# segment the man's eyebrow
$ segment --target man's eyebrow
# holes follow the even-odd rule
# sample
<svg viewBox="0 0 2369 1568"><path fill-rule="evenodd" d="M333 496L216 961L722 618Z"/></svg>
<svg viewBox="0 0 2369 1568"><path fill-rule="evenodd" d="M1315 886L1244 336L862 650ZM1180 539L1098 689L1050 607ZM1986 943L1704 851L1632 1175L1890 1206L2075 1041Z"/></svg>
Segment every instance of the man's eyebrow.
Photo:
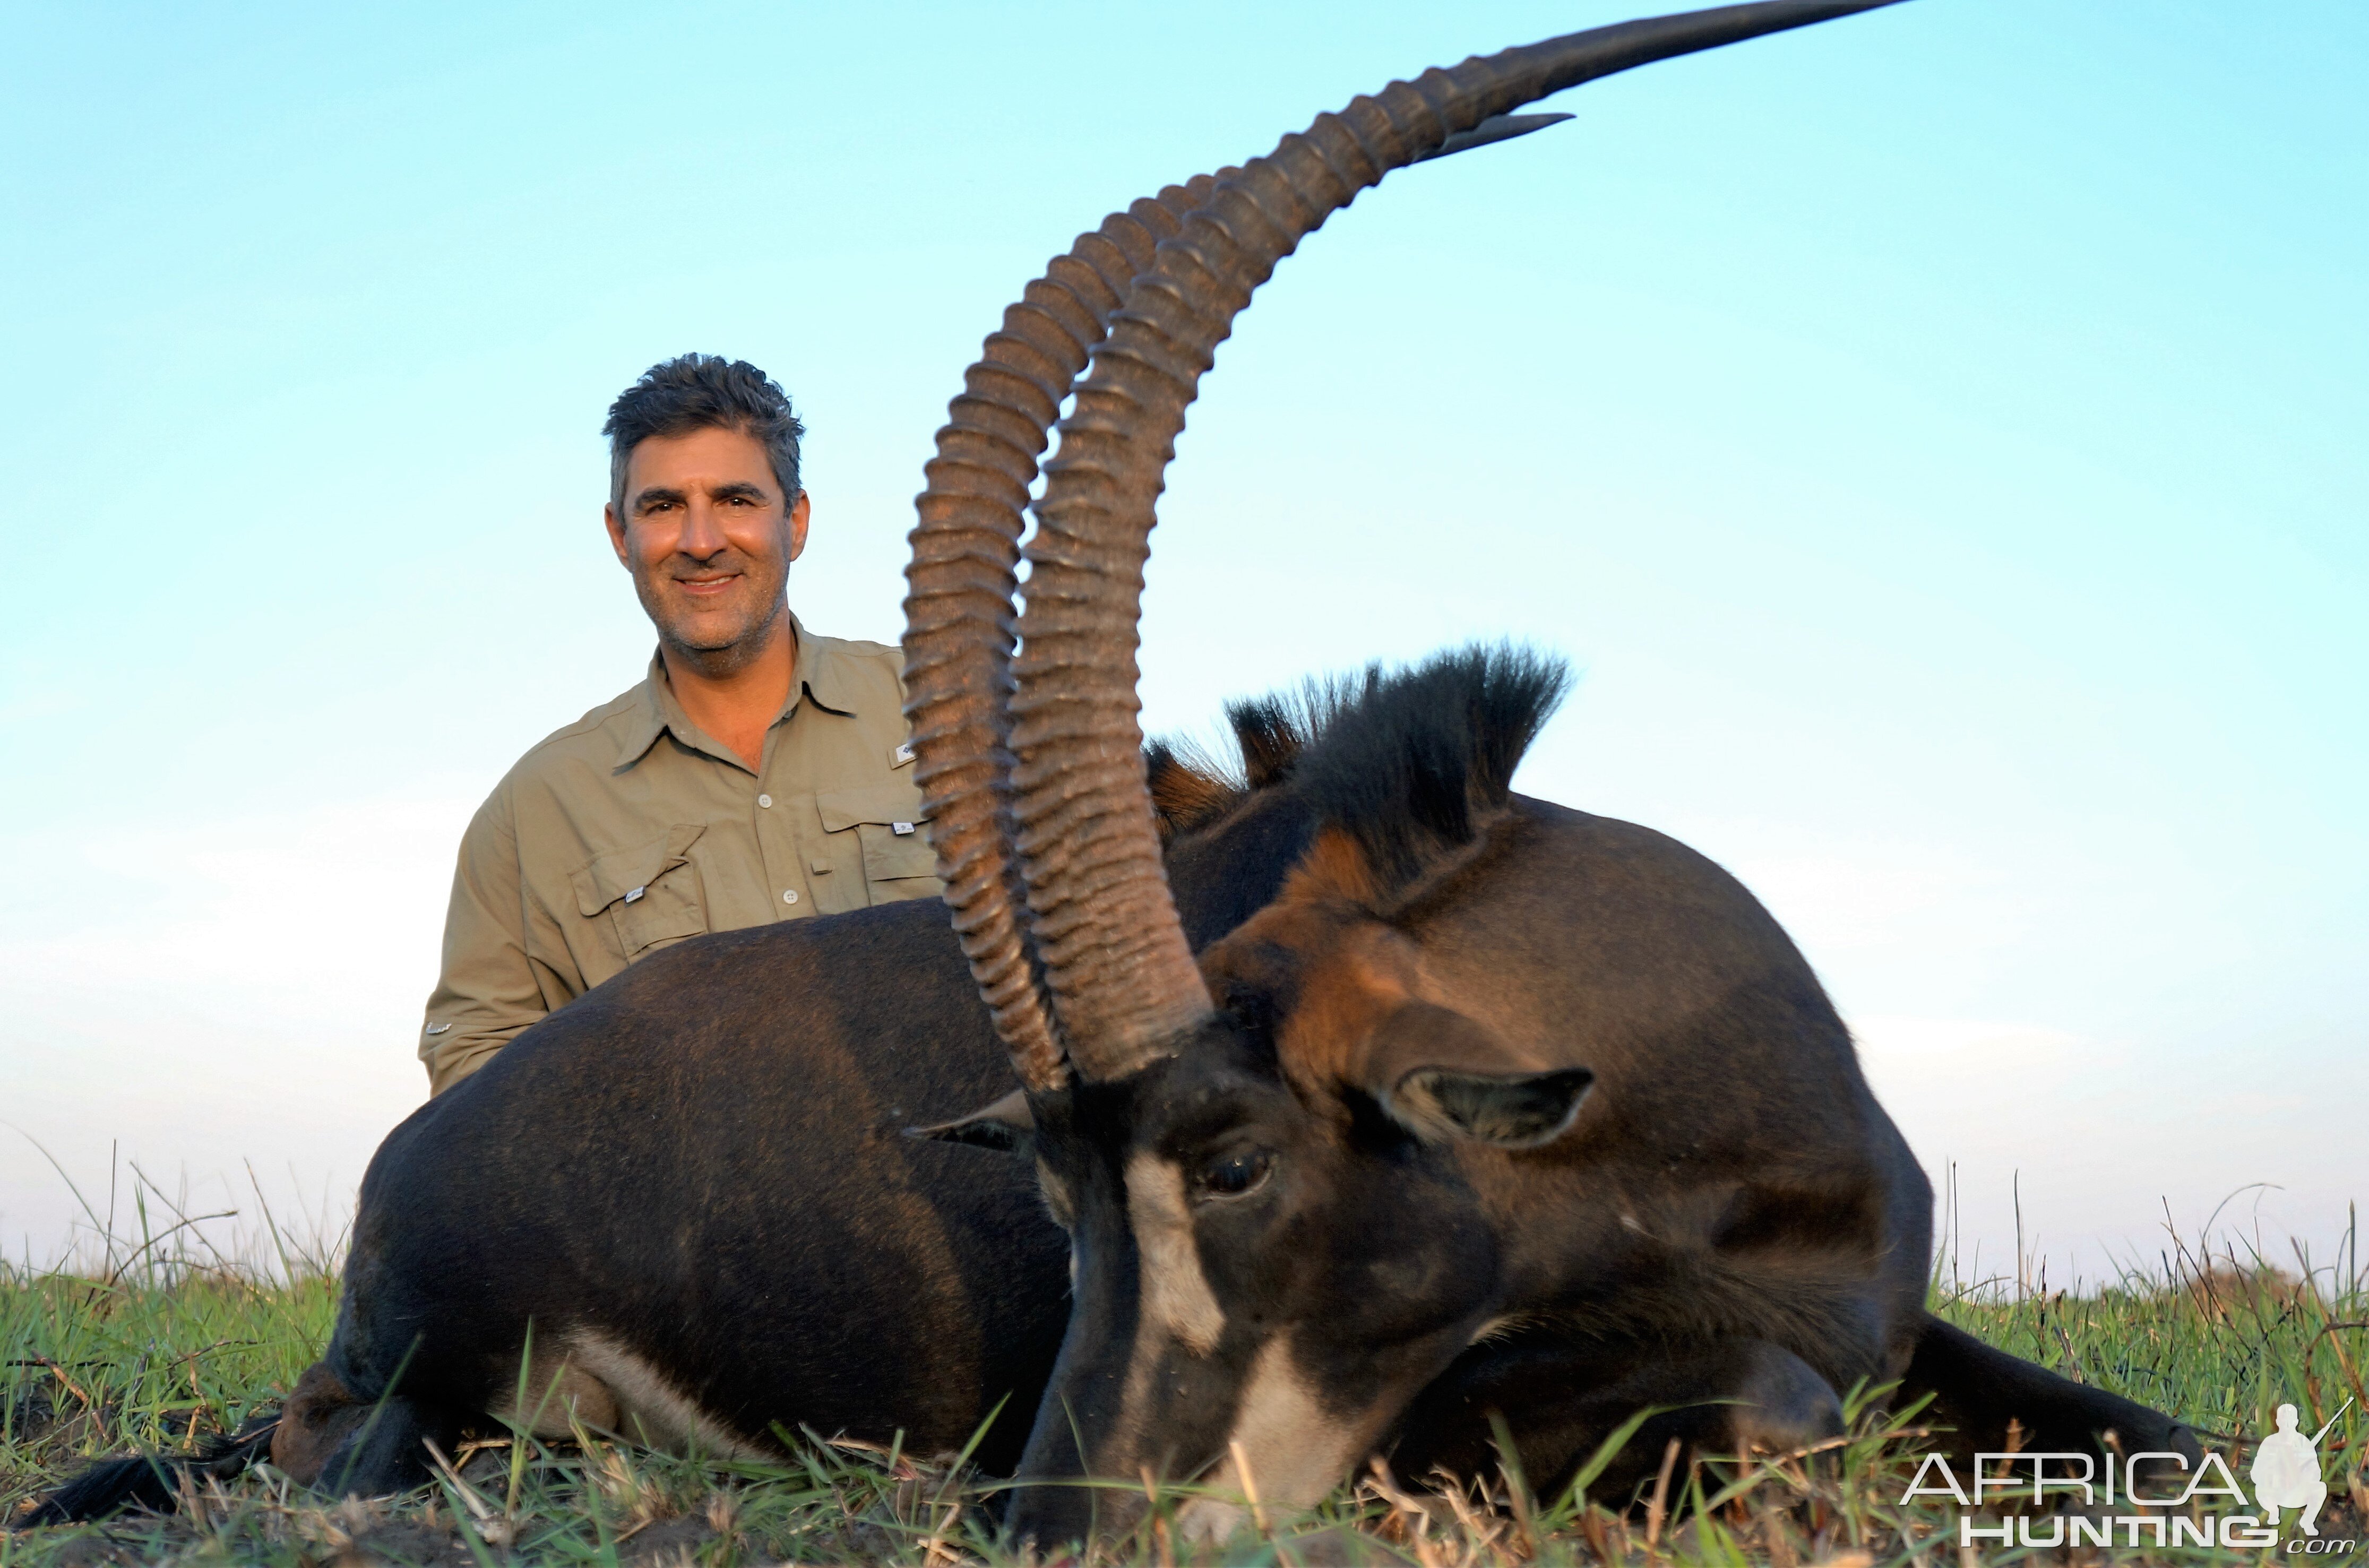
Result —
<svg viewBox="0 0 2369 1568"><path fill-rule="evenodd" d="M632 501L632 509L637 512L654 504L666 503L681 504L686 499L682 491L674 488L660 486L649 486L636 493Z"/></svg>
<svg viewBox="0 0 2369 1568"><path fill-rule="evenodd" d="M713 486L709 491L710 499L747 498L761 501L769 498L766 491L756 484L745 481L734 481Z"/></svg>

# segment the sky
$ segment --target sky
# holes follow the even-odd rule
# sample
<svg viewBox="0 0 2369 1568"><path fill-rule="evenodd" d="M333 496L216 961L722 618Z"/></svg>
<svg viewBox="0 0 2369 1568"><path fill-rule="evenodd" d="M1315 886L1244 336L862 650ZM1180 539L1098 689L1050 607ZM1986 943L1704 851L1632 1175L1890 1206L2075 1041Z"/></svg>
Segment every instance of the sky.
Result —
<svg viewBox="0 0 2369 1568"><path fill-rule="evenodd" d="M2369 1186L2369 832L2364 832L2369 360L2369 11L2349 5L1917 0L1885 11L1642 69L1553 99L1570 124L1389 178L1287 260L1223 349L1181 443L1154 543L1142 653L1147 727L1207 734L1226 698L1477 638L1517 637L1568 657L1580 682L1516 779L1526 792L1670 831L1736 873L1788 926L1853 1027L1875 1087L1935 1179L1960 1276L2099 1280L2200 1238L2329 1264ZM652 638L600 532L604 407L647 364L692 349L751 359L788 385L806 420L815 530L791 597L817 630L894 641L911 500L946 400L1003 306L1073 235L1159 185L1246 157L1393 76L1628 15L1601 2L1249 6L19 6L0 131L0 435L9 593L0 629L0 857L21 891L0 906L0 1251L36 1265L65 1255L93 1209L121 1231L182 1206L227 1248L272 1219L335 1233L375 1141L425 1095L413 1049L461 828L522 750L639 678Z"/></svg>

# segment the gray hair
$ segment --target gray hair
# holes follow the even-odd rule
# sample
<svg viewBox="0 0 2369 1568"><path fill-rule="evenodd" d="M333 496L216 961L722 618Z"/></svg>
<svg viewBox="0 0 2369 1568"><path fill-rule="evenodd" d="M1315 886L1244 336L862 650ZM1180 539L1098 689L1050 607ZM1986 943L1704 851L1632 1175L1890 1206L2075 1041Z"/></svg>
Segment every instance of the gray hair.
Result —
<svg viewBox="0 0 2369 1568"><path fill-rule="evenodd" d="M627 469L632 451L646 439L683 435L701 429L727 429L751 437L764 445L786 509L800 496L800 440L804 431L783 388L753 364L710 355L688 353L653 366L612 402L601 432L610 441L612 503L623 521Z"/></svg>

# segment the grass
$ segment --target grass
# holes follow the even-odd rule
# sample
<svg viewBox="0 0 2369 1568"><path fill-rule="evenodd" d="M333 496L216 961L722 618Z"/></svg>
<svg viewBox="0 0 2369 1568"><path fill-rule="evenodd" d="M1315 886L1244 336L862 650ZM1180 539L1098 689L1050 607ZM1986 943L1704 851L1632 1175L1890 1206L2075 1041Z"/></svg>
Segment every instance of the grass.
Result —
<svg viewBox="0 0 2369 1568"><path fill-rule="evenodd" d="M186 1496L180 1514L0 1534L0 1568L170 1561L289 1564L499 1563L1011 1562L982 1507L993 1486L950 1457L912 1455L807 1435L791 1459L763 1466L658 1455L581 1435L576 1443L476 1443L450 1457L434 1486L403 1498L326 1505L265 1469ZM326 1340L337 1301L332 1247L291 1248L276 1230L231 1258L216 1253L176 1211L161 1226L141 1207L129 1242L101 1233L72 1269L0 1271L0 1521L18 1516L42 1491L95 1454L180 1448L271 1406ZM1926 1439L1913 1414L1890 1414L1858 1398L1850 1437L1825 1451L1726 1465L1671 1463L1635 1498L1533 1493L1514 1462L1481 1487L1412 1494L1368 1475L1304 1518L1276 1518L1252 1501L1252 1528L1208 1560L1233 1562L1579 1563L1842 1565L2053 1559L2057 1553L1960 1548L1953 1508L1899 1501ZM2333 1266L2279 1270L2243 1248L2209 1255L2175 1240L2158 1272L2080 1296L2029 1281L1936 1279L1936 1310L2017 1355L2180 1414L2213 1434L2242 1480L2244 1445L2270 1429L2279 1402L2298 1404L2306 1430L2336 1418L2319 1451L2333 1485L2321 1536L2355 1542L2351 1553L2309 1562L2358 1560L2367 1539L2369 1279L2350 1246ZM1151 1527L1093 1560L1150 1564L1195 1560L1168 1528L1186 1488L1160 1493ZM2262 1551L2122 1550L2118 1562L2265 1561Z"/></svg>

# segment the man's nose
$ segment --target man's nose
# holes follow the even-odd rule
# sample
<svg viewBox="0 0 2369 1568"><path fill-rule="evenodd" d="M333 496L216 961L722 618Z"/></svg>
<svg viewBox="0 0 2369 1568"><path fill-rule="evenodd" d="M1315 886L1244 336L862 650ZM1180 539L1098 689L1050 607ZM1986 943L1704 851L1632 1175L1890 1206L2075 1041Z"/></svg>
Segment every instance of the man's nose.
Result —
<svg viewBox="0 0 2369 1568"><path fill-rule="evenodd" d="M686 508L687 517L676 545L680 553L703 560L714 555L727 547L728 542L722 527L719 509L703 498L693 498Z"/></svg>

